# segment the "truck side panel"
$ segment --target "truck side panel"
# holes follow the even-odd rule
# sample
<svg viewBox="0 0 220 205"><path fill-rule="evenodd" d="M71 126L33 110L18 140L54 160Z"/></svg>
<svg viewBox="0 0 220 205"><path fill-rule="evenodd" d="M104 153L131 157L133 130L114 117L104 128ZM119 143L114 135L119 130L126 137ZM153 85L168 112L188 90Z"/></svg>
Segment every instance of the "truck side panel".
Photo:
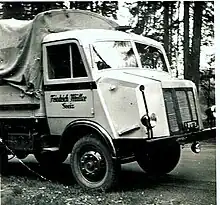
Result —
<svg viewBox="0 0 220 205"><path fill-rule="evenodd" d="M34 117L34 110L36 110L40 108L40 100L39 100L34 97L29 97L31 96L26 95L20 90L13 87L9 85L3 85L1 86L0 87L0 118L16 118L18 117L23 118L28 117L26 118Z"/></svg>

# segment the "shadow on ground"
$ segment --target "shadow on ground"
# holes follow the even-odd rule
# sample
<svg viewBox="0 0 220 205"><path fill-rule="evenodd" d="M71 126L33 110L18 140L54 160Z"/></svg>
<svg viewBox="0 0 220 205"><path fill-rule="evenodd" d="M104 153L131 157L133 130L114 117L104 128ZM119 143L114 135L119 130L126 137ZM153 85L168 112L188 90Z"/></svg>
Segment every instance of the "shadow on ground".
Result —
<svg viewBox="0 0 220 205"><path fill-rule="evenodd" d="M68 164L64 164L57 166L51 166L43 167L39 165L41 164L29 162L24 164L28 167L26 167L18 162L9 162L8 165L7 175L5 176L14 176L25 177L29 179L35 179L44 180L43 177L53 182L56 182L61 183L65 185L72 185L76 183L72 175L71 169L69 165Z"/></svg>

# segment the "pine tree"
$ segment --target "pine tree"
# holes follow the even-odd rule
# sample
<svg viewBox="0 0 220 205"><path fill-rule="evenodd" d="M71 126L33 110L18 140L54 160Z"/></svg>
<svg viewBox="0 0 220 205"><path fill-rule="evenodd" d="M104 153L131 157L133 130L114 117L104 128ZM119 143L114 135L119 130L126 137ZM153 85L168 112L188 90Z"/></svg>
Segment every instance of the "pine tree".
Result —
<svg viewBox="0 0 220 205"><path fill-rule="evenodd" d="M193 25L193 32L192 43L190 59L190 65L191 65L188 69L188 73L187 75L189 78L191 80L196 84L198 92L199 90L199 82L200 74L199 70L200 66L200 60L201 36L202 18L202 14L204 6L204 3L202 2L194 2L194 6Z"/></svg>
<svg viewBox="0 0 220 205"><path fill-rule="evenodd" d="M148 1L150 2L144 1L138 1L138 2L131 4L133 3L126 3L126 5L129 9L130 12L136 20L135 26L134 24L133 28L133 32L139 34L149 37L150 37L156 40L163 42L163 17L162 13L157 11L162 10L162 2L160 1Z"/></svg>
<svg viewBox="0 0 220 205"><path fill-rule="evenodd" d="M3 11L2 4L0 4L0 19L2 19L3 15Z"/></svg>
<svg viewBox="0 0 220 205"><path fill-rule="evenodd" d="M189 79L191 78L190 71L189 52L190 52L189 49L190 49L189 44L189 4L191 4L187 1L185 1L184 4L184 77L185 79Z"/></svg>
<svg viewBox="0 0 220 205"><path fill-rule="evenodd" d="M204 1L204 6L202 18L202 23L203 21L202 28L202 35L201 44L203 47L203 45L207 46L211 46L213 45L214 33L214 2L208 1Z"/></svg>
<svg viewBox="0 0 220 205"><path fill-rule="evenodd" d="M62 2L27 2L23 1L25 2L7 2L3 3L2 7L3 9L3 19L13 18L21 20L30 20L34 18L38 13L52 9L58 9L65 8L64 3Z"/></svg>
<svg viewBox="0 0 220 205"><path fill-rule="evenodd" d="M5 19L12 18L21 19L21 20L25 19L24 15L24 11L25 11L23 6L22 3L18 2L5 2L7 3L3 3L2 7L3 11L3 15L2 18Z"/></svg>
<svg viewBox="0 0 220 205"><path fill-rule="evenodd" d="M27 2L23 1L25 2L7 2L3 3L3 17L4 19L9 18L13 18L23 20L29 20L34 18L38 13L52 9L62 9L67 8L64 4L64 2ZM107 17L112 17L115 19L117 19L118 2L116 1L71 1L70 4L70 8L73 9L89 10L90 11L95 12Z"/></svg>
<svg viewBox="0 0 220 205"><path fill-rule="evenodd" d="M73 9L77 9L86 10L98 13L102 15L103 16L110 17L114 17L112 18L117 19L118 1L71 1L70 4L70 8Z"/></svg>
<svg viewBox="0 0 220 205"><path fill-rule="evenodd" d="M169 6L170 8L169 2L165 2L163 3L164 9L164 25L163 23L164 27L164 39L163 37L165 51L169 54L169 39L170 35L169 34ZM171 55L168 55L168 59L171 60Z"/></svg>
<svg viewBox="0 0 220 205"><path fill-rule="evenodd" d="M126 5L129 9L131 13L136 21L135 25L133 25L133 32L152 38L159 41L164 44L164 47L167 53L170 63L176 65L176 57L178 50L178 39L174 39L174 37L177 32L179 28L180 23L178 15L173 15L178 12L179 3L174 1L174 2L169 1L169 2L163 1L165 2L157 1L144 2L128 3Z"/></svg>

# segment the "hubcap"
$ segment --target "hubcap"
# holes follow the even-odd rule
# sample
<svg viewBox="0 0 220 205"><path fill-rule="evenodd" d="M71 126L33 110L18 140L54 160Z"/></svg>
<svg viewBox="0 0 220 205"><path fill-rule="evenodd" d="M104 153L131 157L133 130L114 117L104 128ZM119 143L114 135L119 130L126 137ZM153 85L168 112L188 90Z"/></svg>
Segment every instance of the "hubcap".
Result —
<svg viewBox="0 0 220 205"><path fill-rule="evenodd" d="M86 179L90 181L95 182L102 180L105 174L106 168L105 160L104 159L100 153L96 151L88 151L83 154L80 159L79 166L80 170L82 174Z"/></svg>

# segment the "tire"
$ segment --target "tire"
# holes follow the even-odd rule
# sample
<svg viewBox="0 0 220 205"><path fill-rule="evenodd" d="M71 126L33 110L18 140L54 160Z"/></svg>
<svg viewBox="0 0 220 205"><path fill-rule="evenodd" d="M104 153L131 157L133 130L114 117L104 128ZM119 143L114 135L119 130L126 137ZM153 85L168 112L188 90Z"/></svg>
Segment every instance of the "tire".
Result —
<svg viewBox="0 0 220 205"><path fill-rule="evenodd" d="M19 159L24 159L29 155L27 153L23 152L15 152L16 157Z"/></svg>
<svg viewBox="0 0 220 205"><path fill-rule="evenodd" d="M49 151L47 152L35 152L34 155L36 159L40 164L40 165L45 166L56 166L62 163L66 160L67 156L68 155L64 155L60 154L61 153L57 151L55 152Z"/></svg>
<svg viewBox="0 0 220 205"><path fill-rule="evenodd" d="M5 148L0 146L0 174L2 175L6 175L8 170L8 156L7 152Z"/></svg>
<svg viewBox="0 0 220 205"><path fill-rule="evenodd" d="M92 134L82 138L77 141L72 150L70 161L72 171L73 175L80 186L86 189L89 189L106 191L114 187L117 181L117 172L119 167L115 160L112 159L111 153L107 147L97 138Z"/></svg>
<svg viewBox="0 0 220 205"><path fill-rule="evenodd" d="M180 145L176 142L171 141L173 142L154 144L156 145L149 145L142 153L138 152L136 155L136 158L139 165L147 174L152 175L162 175L166 174L170 172L175 168L179 161L181 153Z"/></svg>

